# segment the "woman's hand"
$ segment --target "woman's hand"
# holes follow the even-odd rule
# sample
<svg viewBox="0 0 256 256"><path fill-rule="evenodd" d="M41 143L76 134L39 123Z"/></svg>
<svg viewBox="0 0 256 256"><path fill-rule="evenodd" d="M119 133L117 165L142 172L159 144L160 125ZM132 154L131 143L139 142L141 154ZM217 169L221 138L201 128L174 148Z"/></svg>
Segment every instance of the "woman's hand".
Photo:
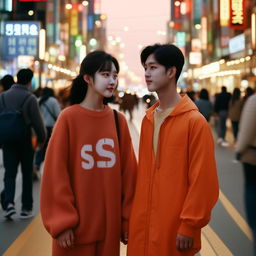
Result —
<svg viewBox="0 0 256 256"><path fill-rule="evenodd" d="M60 234L57 238L58 243L60 247L65 248L65 249L68 248L72 247L74 244L74 233L72 229L69 229L65 231Z"/></svg>
<svg viewBox="0 0 256 256"><path fill-rule="evenodd" d="M129 244L128 243L128 232L123 232L121 236L121 242L125 245Z"/></svg>
<svg viewBox="0 0 256 256"><path fill-rule="evenodd" d="M189 237L179 234L177 234L176 241L176 246L177 250L182 251L191 249L193 245L193 238Z"/></svg>

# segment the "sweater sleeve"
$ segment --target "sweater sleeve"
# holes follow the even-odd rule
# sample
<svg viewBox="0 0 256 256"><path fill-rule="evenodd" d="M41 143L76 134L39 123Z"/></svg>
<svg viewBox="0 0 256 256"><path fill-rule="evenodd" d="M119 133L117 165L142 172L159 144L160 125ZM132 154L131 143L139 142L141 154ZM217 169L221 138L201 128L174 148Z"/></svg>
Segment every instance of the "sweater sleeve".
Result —
<svg viewBox="0 0 256 256"><path fill-rule="evenodd" d="M122 232L128 232L129 220L133 199L135 190L137 170L137 162L134 151L130 134L127 123L123 115L119 114L120 126L120 152L122 176Z"/></svg>
<svg viewBox="0 0 256 256"><path fill-rule="evenodd" d="M54 127L53 131L47 150L41 186L41 214L44 226L54 239L59 235L59 234L68 229L76 227L79 221L78 214L75 207L74 197L70 183L69 162L69 152L70 148L69 139L69 126L64 114L60 116Z"/></svg>
<svg viewBox="0 0 256 256"><path fill-rule="evenodd" d="M189 142L189 150L188 148L189 156L188 162L189 168L188 174L189 180L188 189L187 193L180 216L181 224L177 232L190 237L194 237L195 231L207 225L210 219L212 209L218 199L218 190L219 192L217 173L214 152L214 144L210 128L206 121L202 120L197 120L190 129Z"/></svg>

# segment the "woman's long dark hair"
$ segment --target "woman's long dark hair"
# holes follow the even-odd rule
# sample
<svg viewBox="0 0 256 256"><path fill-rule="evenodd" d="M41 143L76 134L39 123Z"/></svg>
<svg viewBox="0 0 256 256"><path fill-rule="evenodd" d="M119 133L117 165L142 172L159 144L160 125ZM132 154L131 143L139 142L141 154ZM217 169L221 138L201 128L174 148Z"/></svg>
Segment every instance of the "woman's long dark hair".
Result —
<svg viewBox="0 0 256 256"><path fill-rule="evenodd" d="M119 65L117 60L111 55L106 53L106 52L98 50L90 53L85 57L80 66L80 69L79 74L72 82L70 92L70 97L69 97L71 106L72 105L81 103L84 99L86 95L88 86L87 82L85 81L83 77L85 74L89 75L94 79L95 74L98 70L99 72L104 71L111 71L112 62L113 63L116 69L117 73L119 72Z"/></svg>
<svg viewBox="0 0 256 256"><path fill-rule="evenodd" d="M233 105L236 101L240 99L241 92L239 88L234 88L233 93L231 97L231 104Z"/></svg>

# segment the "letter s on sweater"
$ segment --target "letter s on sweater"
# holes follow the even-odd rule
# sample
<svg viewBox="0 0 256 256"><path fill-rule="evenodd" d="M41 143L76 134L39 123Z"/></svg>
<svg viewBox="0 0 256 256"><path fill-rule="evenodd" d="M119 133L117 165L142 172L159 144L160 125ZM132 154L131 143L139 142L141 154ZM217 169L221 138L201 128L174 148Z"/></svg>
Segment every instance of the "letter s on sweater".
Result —
<svg viewBox="0 0 256 256"><path fill-rule="evenodd" d="M104 145L107 145L112 147L113 149L114 147L114 142L113 140L108 138L104 138L99 140L96 145L96 151L98 155L110 159L109 161L97 161L97 167L100 168L111 168L115 165L116 161L116 156L112 151L108 151L104 149ZM82 168L88 170L93 168L94 166L94 157L86 152L92 152L92 145L86 144L88 145L84 145L81 150L81 156L83 160L87 160L86 161L82 161Z"/></svg>

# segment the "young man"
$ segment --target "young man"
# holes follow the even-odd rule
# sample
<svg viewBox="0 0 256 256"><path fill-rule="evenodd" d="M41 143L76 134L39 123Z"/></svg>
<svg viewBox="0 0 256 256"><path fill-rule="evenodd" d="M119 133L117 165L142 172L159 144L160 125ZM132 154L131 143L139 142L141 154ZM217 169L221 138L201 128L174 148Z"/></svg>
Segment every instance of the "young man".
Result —
<svg viewBox="0 0 256 256"><path fill-rule="evenodd" d="M176 90L176 85L184 63L183 53L174 45L156 45L145 47L141 54L141 62L145 69L145 78L149 92L155 91L158 95L160 101L148 109L142 123L139 156L139 167L136 191L130 223L128 249L128 256L164 256L193 255L199 251L201 247L200 237L201 229L209 222L212 209L218 198L218 183L214 153L214 145L210 128L207 122L187 95L180 96Z"/></svg>

